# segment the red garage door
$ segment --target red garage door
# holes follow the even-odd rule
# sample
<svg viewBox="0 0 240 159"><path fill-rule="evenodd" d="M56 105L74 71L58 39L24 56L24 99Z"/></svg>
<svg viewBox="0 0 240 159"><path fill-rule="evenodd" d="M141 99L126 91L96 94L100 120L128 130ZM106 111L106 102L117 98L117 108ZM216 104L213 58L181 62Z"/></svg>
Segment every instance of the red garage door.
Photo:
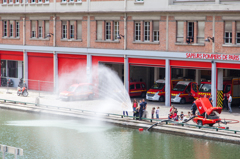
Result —
<svg viewBox="0 0 240 159"><path fill-rule="evenodd" d="M74 83L78 83L87 82L86 71L86 55L80 55L62 54L58 54L58 70L59 80L59 90L63 90L67 88L70 85Z"/></svg>
<svg viewBox="0 0 240 159"><path fill-rule="evenodd" d="M45 91L53 91L53 54L41 53L28 53L28 79L29 79L28 83L28 87L29 89Z"/></svg>
<svg viewBox="0 0 240 159"><path fill-rule="evenodd" d="M12 60L19 61L23 61L23 52L8 51L0 51L1 59L4 60Z"/></svg>
<svg viewBox="0 0 240 159"><path fill-rule="evenodd" d="M229 69L240 69L240 64L234 63L216 63L216 67L218 68Z"/></svg>
<svg viewBox="0 0 240 159"><path fill-rule="evenodd" d="M134 58L129 58L129 64L134 65L146 66L157 67L165 67L165 60L159 59L150 59Z"/></svg>
<svg viewBox="0 0 240 159"><path fill-rule="evenodd" d="M211 66L211 62L207 62L191 61L181 61L171 60L170 62L170 66L176 67L187 68L192 69L190 68L194 69L198 69L196 68L203 69L211 69L212 65Z"/></svg>

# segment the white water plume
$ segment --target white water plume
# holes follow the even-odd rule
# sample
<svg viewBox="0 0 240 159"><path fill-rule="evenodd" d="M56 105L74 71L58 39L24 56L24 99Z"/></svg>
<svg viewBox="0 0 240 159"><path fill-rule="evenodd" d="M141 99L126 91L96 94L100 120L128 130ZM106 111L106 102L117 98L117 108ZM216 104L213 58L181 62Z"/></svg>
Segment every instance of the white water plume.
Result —
<svg viewBox="0 0 240 159"><path fill-rule="evenodd" d="M63 74L59 77L59 90L67 90L68 87L73 84L90 83L92 82L93 91L95 95L94 100L87 101L81 98L73 102L76 103L80 102L78 103L85 106L80 108L82 109L99 111L107 113L122 113L122 111L132 111L131 101L129 95L124 86L123 83L115 71L103 65L97 65L93 67L91 76L92 80L88 77L87 76L85 67L77 67L79 68L71 71L72 72L67 72ZM77 92L80 94L86 92L86 87ZM67 105L71 106L72 102Z"/></svg>

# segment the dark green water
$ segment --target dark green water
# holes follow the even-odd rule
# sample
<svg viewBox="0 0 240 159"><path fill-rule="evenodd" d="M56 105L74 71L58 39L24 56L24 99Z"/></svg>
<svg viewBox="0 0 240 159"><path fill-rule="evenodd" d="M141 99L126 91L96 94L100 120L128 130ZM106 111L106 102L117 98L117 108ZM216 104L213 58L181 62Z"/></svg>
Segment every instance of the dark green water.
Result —
<svg viewBox="0 0 240 159"><path fill-rule="evenodd" d="M18 158L41 159L76 159L95 158L103 159L108 158L112 159L119 158L124 159L128 158L145 159L155 158L168 159L196 159L200 158L205 159L240 159L240 145L198 139L159 133L151 132L138 132L138 130L119 127L94 121L90 121L63 117L65 118L48 115L34 114L29 113L5 110L0 109L0 117L1 121L0 132L0 143L11 146L22 148L24 151L24 156ZM13 158L13 155L7 155L7 158Z"/></svg>

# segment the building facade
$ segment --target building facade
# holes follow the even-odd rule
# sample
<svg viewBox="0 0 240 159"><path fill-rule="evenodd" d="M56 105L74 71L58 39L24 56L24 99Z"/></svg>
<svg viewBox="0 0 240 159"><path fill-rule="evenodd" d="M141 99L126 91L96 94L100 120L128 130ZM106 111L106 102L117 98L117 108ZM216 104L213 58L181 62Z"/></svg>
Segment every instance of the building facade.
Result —
<svg viewBox="0 0 240 159"><path fill-rule="evenodd" d="M240 51L240 0L24 0L0 0L0 47L1 69L1 77L13 79L16 86L20 78L24 78L28 83L29 87L33 89L38 89L39 81L44 81L49 83L45 86L48 90L56 89L61 81L60 77L70 72L75 69L82 68L81 74L90 74L92 68L100 63L111 64L119 64L118 69L119 76L123 78L125 85L128 91L131 77L141 78L138 72L144 71L145 76L154 76L151 78L146 77L146 82L150 80L155 80L160 77L165 78L166 84L166 88L165 105L170 105L170 83L172 72L178 73L180 71L182 75L186 74L188 68L195 70L193 79L199 82L204 71L210 71L209 75L211 79L211 92L216 106L217 91L222 89L223 77L228 77L230 70L240 70L240 63L239 59Z"/></svg>

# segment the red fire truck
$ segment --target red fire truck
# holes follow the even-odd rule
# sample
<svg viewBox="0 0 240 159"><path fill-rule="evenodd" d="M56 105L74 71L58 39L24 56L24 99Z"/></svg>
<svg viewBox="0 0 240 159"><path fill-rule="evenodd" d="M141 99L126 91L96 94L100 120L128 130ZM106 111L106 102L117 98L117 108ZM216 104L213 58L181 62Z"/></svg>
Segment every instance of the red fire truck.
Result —
<svg viewBox="0 0 240 159"><path fill-rule="evenodd" d="M175 103L179 103L184 104L188 102L193 102L196 97L197 99L198 94L197 83L190 81L179 81L171 91L171 102Z"/></svg>
<svg viewBox="0 0 240 159"><path fill-rule="evenodd" d="M227 80L223 81L223 98L226 95L228 98L230 93L233 99L232 102L232 104L236 104L240 102L240 78L234 78L230 80ZM205 82L201 82L201 84L199 88L198 97L204 97L205 94L207 98L209 98L211 94L211 81L203 81Z"/></svg>
<svg viewBox="0 0 240 159"><path fill-rule="evenodd" d="M165 81L164 79L160 79L158 80L157 80L151 88L147 91L146 98L148 100L157 101L164 102L165 100ZM174 79L176 80L171 80L171 88L172 86L171 90L177 83L177 82L183 80L181 79Z"/></svg>

